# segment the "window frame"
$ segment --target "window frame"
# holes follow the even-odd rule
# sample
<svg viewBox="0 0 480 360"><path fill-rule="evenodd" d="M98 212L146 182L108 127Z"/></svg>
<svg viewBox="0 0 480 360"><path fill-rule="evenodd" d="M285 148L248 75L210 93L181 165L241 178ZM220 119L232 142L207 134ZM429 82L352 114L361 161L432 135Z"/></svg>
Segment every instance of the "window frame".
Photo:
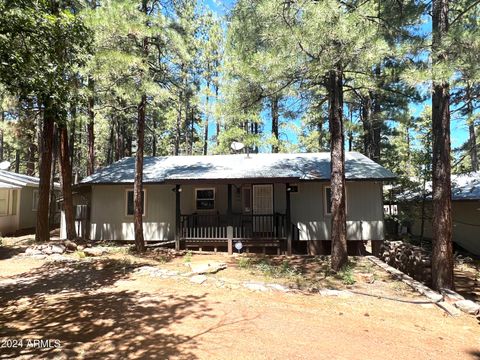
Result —
<svg viewBox="0 0 480 360"><path fill-rule="evenodd" d="M34 189L32 193L32 211L38 211L39 192L39 189Z"/></svg>
<svg viewBox="0 0 480 360"><path fill-rule="evenodd" d="M125 216L128 217L134 217L135 214L128 214L128 196L129 192L135 193L133 188L128 188L126 189L125 190ZM143 212L142 217L146 217L147 215L147 189L143 188L142 190L143 194ZM135 202L135 198L133 195L133 202ZM135 207L135 204L132 205Z"/></svg>
<svg viewBox="0 0 480 360"><path fill-rule="evenodd" d="M7 216L11 215L10 208L10 190L8 189L1 189L2 192L3 190L6 194L5 201L5 213L0 213L0 217Z"/></svg>
<svg viewBox="0 0 480 360"><path fill-rule="evenodd" d="M330 189L330 193L331 191L331 185L328 185L323 187L323 196L324 208L324 212L325 216L332 216L331 209L332 208L328 209L327 194L327 189ZM347 187L345 184L345 213L348 214L348 204Z"/></svg>
<svg viewBox="0 0 480 360"><path fill-rule="evenodd" d="M194 200L195 202L194 207L196 211L209 211L216 210L216 188L214 187L210 187L206 188L195 188L194 190L195 196ZM209 209L199 209L198 206L198 191L202 191L203 190L212 190L213 192L213 199L208 199L206 198L202 199L201 197L201 200L213 200L213 208Z"/></svg>

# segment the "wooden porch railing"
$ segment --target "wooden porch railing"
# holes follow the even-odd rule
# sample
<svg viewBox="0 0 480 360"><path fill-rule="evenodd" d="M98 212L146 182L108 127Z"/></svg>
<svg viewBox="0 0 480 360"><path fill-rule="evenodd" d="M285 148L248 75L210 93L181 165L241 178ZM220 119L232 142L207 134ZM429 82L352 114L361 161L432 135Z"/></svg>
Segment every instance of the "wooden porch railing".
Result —
<svg viewBox="0 0 480 360"><path fill-rule="evenodd" d="M227 240L227 227L231 226L233 231L233 240L261 240L286 239L287 235L286 214L258 215L249 215L241 214L229 215L207 214L193 214L191 215L181 215L180 228L180 238L183 240Z"/></svg>

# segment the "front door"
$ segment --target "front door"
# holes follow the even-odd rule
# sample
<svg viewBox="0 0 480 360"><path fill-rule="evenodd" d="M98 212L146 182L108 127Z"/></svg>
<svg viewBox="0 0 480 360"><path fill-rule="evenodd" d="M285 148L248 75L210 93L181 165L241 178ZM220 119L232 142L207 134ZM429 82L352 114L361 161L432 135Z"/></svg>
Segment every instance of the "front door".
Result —
<svg viewBox="0 0 480 360"><path fill-rule="evenodd" d="M270 236L273 230L273 184L263 184L261 185L253 185L252 190L253 190L252 199L253 221L253 230L258 236L265 237Z"/></svg>

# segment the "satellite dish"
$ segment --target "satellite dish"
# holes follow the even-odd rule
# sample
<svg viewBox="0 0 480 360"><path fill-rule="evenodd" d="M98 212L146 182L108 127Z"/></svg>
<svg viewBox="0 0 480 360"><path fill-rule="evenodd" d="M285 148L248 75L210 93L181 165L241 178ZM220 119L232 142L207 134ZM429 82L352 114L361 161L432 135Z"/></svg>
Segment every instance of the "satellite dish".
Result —
<svg viewBox="0 0 480 360"><path fill-rule="evenodd" d="M235 151L239 151L243 149L246 146L243 143L234 141L234 142L231 143L231 149Z"/></svg>
<svg viewBox="0 0 480 360"><path fill-rule="evenodd" d="M236 248L239 253L243 247L243 245L241 241L237 241L235 244L235 248Z"/></svg>
<svg viewBox="0 0 480 360"><path fill-rule="evenodd" d="M8 170L10 167L11 163L8 161L2 161L4 162L0 162L0 170Z"/></svg>

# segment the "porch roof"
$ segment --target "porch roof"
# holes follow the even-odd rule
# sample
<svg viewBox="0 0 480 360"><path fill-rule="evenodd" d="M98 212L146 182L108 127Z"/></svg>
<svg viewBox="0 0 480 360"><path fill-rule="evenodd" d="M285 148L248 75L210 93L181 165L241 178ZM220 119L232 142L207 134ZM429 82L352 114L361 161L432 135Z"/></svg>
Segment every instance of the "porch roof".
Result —
<svg viewBox="0 0 480 360"><path fill-rule="evenodd" d="M275 154L266 153L245 155L247 154L224 155L145 157L144 162L144 170L143 179L144 183L179 183L187 181L243 180L272 180L279 179L292 181L301 180L330 180L330 153L317 153ZM395 179L395 175L388 170L358 152L347 152L345 156L346 164L346 180L370 180L383 181ZM82 180L80 184L98 184L133 183L135 171L135 157L128 157L101 169Z"/></svg>

